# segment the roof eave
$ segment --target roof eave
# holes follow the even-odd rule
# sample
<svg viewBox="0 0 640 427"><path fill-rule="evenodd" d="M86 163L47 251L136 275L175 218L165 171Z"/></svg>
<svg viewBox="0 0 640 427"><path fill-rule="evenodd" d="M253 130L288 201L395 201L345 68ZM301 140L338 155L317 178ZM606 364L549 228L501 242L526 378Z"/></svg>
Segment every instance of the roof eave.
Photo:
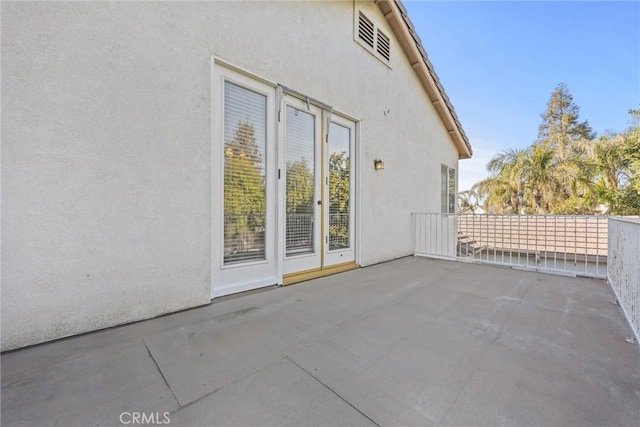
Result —
<svg viewBox="0 0 640 427"><path fill-rule="evenodd" d="M437 112L458 151L460 159L472 158L472 148L452 105L445 92L414 28L400 0L375 0L378 6L401 45L403 50Z"/></svg>

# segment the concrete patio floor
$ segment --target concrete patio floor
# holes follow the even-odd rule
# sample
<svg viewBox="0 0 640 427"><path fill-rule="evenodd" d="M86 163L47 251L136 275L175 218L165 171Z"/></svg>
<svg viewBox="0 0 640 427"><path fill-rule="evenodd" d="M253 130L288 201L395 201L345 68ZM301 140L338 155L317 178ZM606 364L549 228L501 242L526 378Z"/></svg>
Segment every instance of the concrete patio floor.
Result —
<svg viewBox="0 0 640 427"><path fill-rule="evenodd" d="M640 425L640 349L624 340L632 334L617 305L612 304L613 293L602 280L573 278L445 261L409 257L284 288L272 289L218 301L208 306L129 325L2 354L2 426L50 426L133 425L131 412L142 413L161 423L178 426L243 425L567 425L583 426Z"/></svg>

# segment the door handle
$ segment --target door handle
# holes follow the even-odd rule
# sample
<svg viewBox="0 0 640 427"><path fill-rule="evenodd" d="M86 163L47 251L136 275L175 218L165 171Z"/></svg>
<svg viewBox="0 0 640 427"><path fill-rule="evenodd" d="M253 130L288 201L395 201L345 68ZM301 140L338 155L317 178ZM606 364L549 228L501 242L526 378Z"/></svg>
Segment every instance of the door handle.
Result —
<svg viewBox="0 0 640 427"><path fill-rule="evenodd" d="M317 203L317 205L322 205L322 201L320 200L318 200Z"/></svg>

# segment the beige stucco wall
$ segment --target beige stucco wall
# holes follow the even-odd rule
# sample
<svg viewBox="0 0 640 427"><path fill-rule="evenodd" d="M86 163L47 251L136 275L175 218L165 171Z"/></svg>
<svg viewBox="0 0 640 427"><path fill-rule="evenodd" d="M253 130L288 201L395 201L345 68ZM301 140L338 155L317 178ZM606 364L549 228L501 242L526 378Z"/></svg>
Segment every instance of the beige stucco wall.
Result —
<svg viewBox="0 0 640 427"><path fill-rule="evenodd" d="M353 41L353 4L349 2L254 2L18 3L2 2L2 351L207 303L210 295L211 167L210 159L211 127L210 73L212 56L309 95L361 120L359 154L359 263L365 265L411 254L410 212L440 210L440 163L457 167L457 153L388 26L373 2L361 6L392 38L392 68L387 67ZM373 171L373 158L384 159L385 171Z"/></svg>

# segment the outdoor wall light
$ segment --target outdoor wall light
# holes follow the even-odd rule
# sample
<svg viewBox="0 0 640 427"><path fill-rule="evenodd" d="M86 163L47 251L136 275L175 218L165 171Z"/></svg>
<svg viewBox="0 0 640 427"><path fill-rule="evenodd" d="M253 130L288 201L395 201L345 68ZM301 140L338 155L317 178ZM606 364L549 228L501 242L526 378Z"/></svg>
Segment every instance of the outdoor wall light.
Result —
<svg viewBox="0 0 640 427"><path fill-rule="evenodd" d="M383 170L384 168L384 163L382 160L378 159L377 159L375 160L374 161L374 169L377 170Z"/></svg>

